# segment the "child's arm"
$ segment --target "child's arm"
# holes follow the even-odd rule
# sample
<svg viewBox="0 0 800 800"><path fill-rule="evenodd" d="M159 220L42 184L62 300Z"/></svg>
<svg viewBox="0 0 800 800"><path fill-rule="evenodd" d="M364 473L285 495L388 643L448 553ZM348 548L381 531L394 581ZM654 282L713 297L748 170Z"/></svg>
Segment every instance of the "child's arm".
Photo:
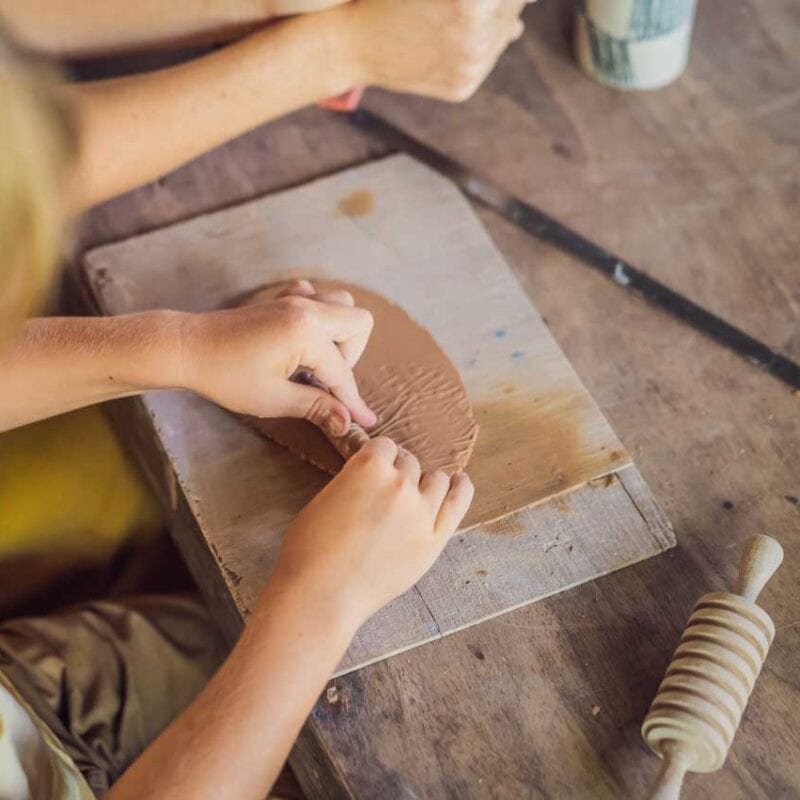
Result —
<svg viewBox="0 0 800 800"><path fill-rule="evenodd" d="M227 39L249 31L274 17L321 10L347 0L211 0L182 0L175 2L160 0L103 0L0 0L0 13L14 38L33 50L57 57L72 58L157 48L199 44Z"/></svg>
<svg viewBox="0 0 800 800"><path fill-rule="evenodd" d="M346 297L316 298L293 296L231 310L196 315L163 310L108 318L52 318L28 320L13 343L0 352L0 373L3 390L0 394L0 431L94 403L156 389L181 388L195 391L234 411L265 417L305 417L337 436L347 431L351 419L368 428L376 419L360 397L351 371L367 342L372 323L370 312L354 307L348 292ZM300 365L311 369L333 394L287 380ZM310 284L298 282L301 290Z"/></svg>
<svg viewBox="0 0 800 800"><path fill-rule="evenodd" d="M77 201L80 206L90 205L153 179L213 147L264 122L321 99L340 94L354 86L371 85L451 100L464 100L479 86L509 42L523 31L518 17L524 0L405 0L365 0L279 22L215 53L178 66L147 74L71 87L78 107L82 143L77 179Z"/></svg>
<svg viewBox="0 0 800 800"><path fill-rule="evenodd" d="M420 478L420 463L408 453L401 454L389 439L372 440L346 464L343 470L307 507L289 529L278 562L233 653L194 703L153 743L112 788L108 800L129 800L156 797L166 800L201 800L226 796L240 800L262 800L273 783L302 724L360 624L387 602L408 588L431 567L469 507L474 489L463 472L450 479L440 472Z"/></svg>

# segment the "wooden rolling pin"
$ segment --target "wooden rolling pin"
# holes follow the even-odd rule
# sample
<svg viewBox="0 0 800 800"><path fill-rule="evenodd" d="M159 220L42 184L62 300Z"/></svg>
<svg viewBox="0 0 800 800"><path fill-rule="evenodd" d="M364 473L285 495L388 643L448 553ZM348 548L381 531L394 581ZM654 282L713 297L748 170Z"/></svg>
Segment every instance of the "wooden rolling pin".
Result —
<svg viewBox="0 0 800 800"><path fill-rule="evenodd" d="M642 735L652 750L663 759L663 765L650 796L651 800L677 800L686 771L713 772L723 765L743 712L774 636L775 628L770 616L754 602L782 561L783 551L779 543L768 536L758 535L747 541L741 558L737 592L712 592L701 597L694 609L642 727Z"/></svg>

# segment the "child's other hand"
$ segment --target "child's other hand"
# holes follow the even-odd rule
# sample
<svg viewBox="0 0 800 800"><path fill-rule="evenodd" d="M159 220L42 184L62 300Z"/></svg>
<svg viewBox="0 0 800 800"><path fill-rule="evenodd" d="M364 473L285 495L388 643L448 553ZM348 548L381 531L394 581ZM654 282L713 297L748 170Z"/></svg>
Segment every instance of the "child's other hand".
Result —
<svg viewBox="0 0 800 800"><path fill-rule="evenodd" d="M392 90L430 96L449 101L463 101L474 93L489 73L508 44L521 36L524 28L520 15L528 0L367 0L360 0L341 9L342 13L350 18L351 48L354 56L356 73L362 72L359 83L378 85Z"/></svg>
<svg viewBox="0 0 800 800"><path fill-rule="evenodd" d="M465 473L457 473L450 477L440 471L422 475L418 459L384 436L373 440L347 462L343 469L301 513L289 528L270 583L271 589L296 591L310 607L335 615L350 633L376 611L409 588L431 567L464 517L471 503L474 491L471 481Z"/></svg>
<svg viewBox="0 0 800 800"><path fill-rule="evenodd" d="M373 324L372 316L367 310L355 307L352 296L346 290L317 293L308 281L293 281L279 296L229 310L187 315L182 318L178 368L182 387L198 392L232 411L262 417L304 417L333 435L344 435L352 420L365 427L373 426L377 419L360 396L352 371L367 343ZM331 392L289 380L300 366L309 369Z"/></svg>

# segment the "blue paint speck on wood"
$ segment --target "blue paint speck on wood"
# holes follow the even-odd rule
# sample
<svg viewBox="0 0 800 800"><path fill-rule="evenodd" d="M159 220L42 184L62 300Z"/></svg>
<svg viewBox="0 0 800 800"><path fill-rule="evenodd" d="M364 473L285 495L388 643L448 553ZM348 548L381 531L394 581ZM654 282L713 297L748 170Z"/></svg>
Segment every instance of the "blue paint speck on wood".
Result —
<svg viewBox="0 0 800 800"><path fill-rule="evenodd" d="M513 360L517 360L521 359L524 355L524 351L515 351L511 353L511 357Z"/></svg>
<svg viewBox="0 0 800 800"><path fill-rule="evenodd" d="M468 359L467 366L470 367L474 367L477 363L477 358L472 358Z"/></svg>
<svg viewBox="0 0 800 800"><path fill-rule="evenodd" d="M500 339L505 338L507 334L507 330L505 329L498 329L494 331L494 336L496 339Z"/></svg>

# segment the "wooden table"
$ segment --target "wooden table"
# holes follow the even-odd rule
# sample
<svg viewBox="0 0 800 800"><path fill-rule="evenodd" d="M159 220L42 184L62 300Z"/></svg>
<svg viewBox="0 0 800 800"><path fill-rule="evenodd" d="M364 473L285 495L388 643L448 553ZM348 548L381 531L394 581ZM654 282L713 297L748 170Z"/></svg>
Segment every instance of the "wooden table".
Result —
<svg viewBox="0 0 800 800"><path fill-rule="evenodd" d="M783 384L482 208L484 222L633 457L676 527L677 550L338 679L323 693L292 760L310 796L382 798L641 797L657 766L639 737L639 727L692 605L701 592L731 585L742 539L755 532L772 532L784 545L787 560L761 599L776 621L777 636L724 770L713 776L689 777L686 798L800 798L799 582L800 578L800 400ZM570 4L544 3L527 11L528 30L473 101L458 107L372 92L367 106L569 224L794 359L800 358L800 226L798 94L800 34L792 0L734 3L706 0L700 4L689 72L675 86L653 94L629 94L603 89L582 76L570 58ZM81 234L81 250L290 185L384 154L387 147L329 112L311 108L236 140L164 179L91 211Z"/></svg>

